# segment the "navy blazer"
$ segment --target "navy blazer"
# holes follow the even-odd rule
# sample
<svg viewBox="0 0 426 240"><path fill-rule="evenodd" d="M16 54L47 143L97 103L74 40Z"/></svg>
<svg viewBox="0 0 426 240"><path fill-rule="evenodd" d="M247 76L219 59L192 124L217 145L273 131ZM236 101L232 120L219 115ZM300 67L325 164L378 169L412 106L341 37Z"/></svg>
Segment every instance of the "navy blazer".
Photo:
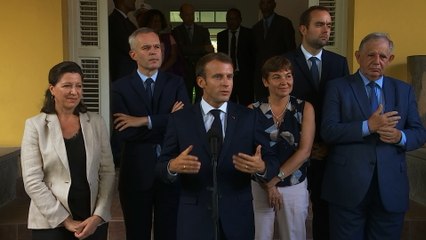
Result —
<svg viewBox="0 0 426 240"><path fill-rule="evenodd" d="M217 174L219 198L219 217L226 239L238 239L245 240L254 238L254 227L251 186L251 175L236 170L232 161L232 155L240 153L254 154L257 144L262 144L262 158L266 161L268 178L277 174L273 170L272 162L276 161L275 156L268 146L268 140L260 127L256 122L258 117L254 111L245 107L229 102L228 109L224 142L218 160ZM179 111L171 115L165 138L163 150L159 160L158 171L166 181L170 180L170 176L167 170L167 165L170 159L174 158L189 146L193 145L192 155L196 155L201 163L201 168L198 174L178 174L181 185L181 193L179 205L177 234L178 238L188 240L213 239L213 223L211 215L212 183L212 166L210 156L210 149L207 135L203 120L201 107L199 103L190 108Z"/></svg>
<svg viewBox="0 0 426 240"><path fill-rule="evenodd" d="M119 12L115 8L108 18L109 53L110 75L111 81L114 81L129 74L138 67L135 62L129 55L130 47L128 41L128 37L136 30L136 26L135 26Z"/></svg>
<svg viewBox="0 0 426 240"><path fill-rule="evenodd" d="M256 66L259 71L265 61L271 57L285 53L296 48L295 37L295 31L291 21L287 18L283 16L279 15L275 13L275 14L271 22L265 39L264 36L264 27L263 18L259 21L252 27L253 35L255 43L256 51Z"/></svg>
<svg viewBox="0 0 426 240"><path fill-rule="evenodd" d="M426 140L426 133L419 116L413 88L408 84L396 79L385 76L383 81L384 107L384 112L397 110L401 118L396 127L405 133L407 142L405 147L401 147L394 144L383 143L375 133L365 137L362 136L362 121L367 120L371 114L370 105L363 81L358 72L356 74L332 81L327 85L324 103L321 131L323 139L331 145L324 178L322 196L327 201L346 207L355 207L363 200L369 188L375 167L377 170L378 186L383 205L388 212L402 212L408 210L409 188L407 173L407 165L405 155L406 151L411 151L423 145Z"/></svg>
<svg viewBox="0 0 426 240"><path fill-rule="evenodd" d="M298 48L283 55L290 60L292 64L293 70L294 85L293 86L292 95L300 99L310 102L314 107L317 130L319 130L321 119L321 114L323 98L325 90L325 86L327 82L336 78L340 78L349 75L349 70L346 58L335 53L323 49L321 59L322 66L320 83L318 87L314 84L310 70L300 46Z"/></svg>
<svg viewBox="0 0 426 240"><path fill-rule="evenodd" d="M252 38L252 33L251 29L241 26L240 26L237 45L237 59L240 72L244 72L246 77L253 78L254 62L254 44ZM229 53L229 29L225 29L217 34L217 51L227 54Z"/></svg>
<svg viewBox="0 0 426 240"><path fill-rule="evenodd" d="M124 142L124 147L120 170L119 189L139 190L145 190L151 187L155 177L155 167L157 160L156 146L162 144L169 115L175 102L182 101L188 108L190 104L183 80L178 76L165 72L159 71L155 82L152 101L153 105L152 109L147 104L147 97L143 83L136 70L133 74L127 76L114 82L112 86L112 99L111 103L112 113L122 113L134 116L150 116L152 124L152 130L147 127L136 127L129 128L117 133L118 137Z"/></svg>
<svg viewBox="0 0 426 240"><path fill-rule="evenodd" d="M183 56L187 62L190 62L195 65L199 58L207 54L205 47L207 45L211 45L210 36L208 29L196 24L193 25L194 29L193 28L193 33L192 42L189 38L187 30L183 23L172 30L172 34L175 39L178 46Z"/></svg>

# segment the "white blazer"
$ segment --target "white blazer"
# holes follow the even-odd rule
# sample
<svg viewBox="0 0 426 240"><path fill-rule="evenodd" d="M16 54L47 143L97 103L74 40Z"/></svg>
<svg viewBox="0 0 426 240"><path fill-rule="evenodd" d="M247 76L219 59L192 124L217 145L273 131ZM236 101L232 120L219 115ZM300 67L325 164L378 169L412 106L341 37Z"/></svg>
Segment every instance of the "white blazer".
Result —
<svg viewBox="0 0 426 240"><path fill-rule="evenodd" d="M58 227L70 214L68 203L68 195L71 183L71 179L66 149L58 117L54 114L41 113L31 118L26 120L24 133L21 146L21 162L24 187L31 200L28 219L28 229L46 229ZM105 221L109 221L111 217L110 210L115 177L115 173L109 138L104 120L97 114L88 112L80 114L80 123L85 144L87 177L91 193L91 214L100 216Z"/></svg>

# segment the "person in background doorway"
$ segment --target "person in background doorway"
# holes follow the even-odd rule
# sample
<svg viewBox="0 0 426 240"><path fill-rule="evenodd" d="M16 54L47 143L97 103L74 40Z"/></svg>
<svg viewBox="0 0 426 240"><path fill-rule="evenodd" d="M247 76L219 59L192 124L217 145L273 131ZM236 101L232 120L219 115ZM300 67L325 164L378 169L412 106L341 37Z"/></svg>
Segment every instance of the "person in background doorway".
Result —
<svg viewBox="0 0 426 240"><path fill-rule="evenodd" d="M255 47L255 55L256 61L255 68L254 83L255 99L259 100L267 96L267 90L263 84L262 80L261 71L264 62L271 57L284 54L285 53L296 48L295 37L295 31L291 20L274 12L276 5L276 0L259 0L259 8L262 14L262 19L257 22L252 28Z"/></svg>
<svg viewBox="0 0 426 240"><path fill-rule="evenodd" d="M229 55L232 58L234 67L234 75L233 80L234 84L231 96L231 100L238 103L246 106L252 103L254 94L253 86L254 60L253 45L251 29L241 26L242 17L239 9L232 8L227 11L226 19L227 23L227 29L218 33L217 36L217 47L218 52L222 52Z"/></svg>
<svg viewBox="0 0 426 240"><path fill-rule="evenodd" d="M201 90L196 83L195 68L197 62L204 54L215 52L210 40L210 34L207 28L194 23L194 6L188 3L183 3L180 8L180 16L183 22L183 23L173 29L172 32L184 60L184 78L190 100L193 102L197 102L201 96ZM193 100L193 91L195 88L195 97Z"/></svg>
<svg viewBox="0 0 426 240"><path fill-rule="evenodd" d="M162 55L163 61L160 70L176 74L177 75L183 77L183 61L181 56L176 42L174 38L168 30L168 25L167 21L162 12L156 9L152 9L145 12L142 18L139 18L139 26L144 27L148 27L152 29L159 35L162 48Z"/></svg>

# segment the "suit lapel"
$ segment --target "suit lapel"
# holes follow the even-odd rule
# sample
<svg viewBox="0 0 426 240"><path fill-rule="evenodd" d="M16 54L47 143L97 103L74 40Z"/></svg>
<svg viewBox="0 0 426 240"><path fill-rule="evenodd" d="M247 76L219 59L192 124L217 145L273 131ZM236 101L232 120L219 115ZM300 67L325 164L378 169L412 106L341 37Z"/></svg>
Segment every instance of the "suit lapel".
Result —
<svg viewBox="0 0 426 240"><path fill-rule="evenodd" d="M314 89L318 90L315 83L314 84L313 79L309 68L304 55L299 46L297 53L297 54L295 58L296 64L299 65L300 68L303 75L304 75L303 78L308 79L308 81L312 87Z"/></svg>
<svg viewBox="0 0 426 240"><path fill-rule="evenodd" d="M226 123L226 128L224 141L222 147L222 148L219 159L220 163L223 158L224 154L226 153L230 146L232 142L235 130L237 128L237 124L238 120L237 113L235 106L230 102L228 102L227 116Z"/></svg>
<svg viewBox="0 0 426 240"><path fill-rule="evenodd" d="M386 112L398 110L396 105L397 103L396 87L390 79L384 76L383 77L383 89L382 93L384 94L384 112Z"/></svg>
<svg viewBox="0 0 426 240"><path fill-rule="evenodd" d="M152 114L152 110L150 105L149 107L147 104L148 100L148 96L146 94L145 88L143 84L142 80L139 76L137 72L135 72L131 79L131 84L133 87L133 88L140 97L143 103L146 107L148 113L151 114ZM137 104L136 102L135 104Z"/></svg>
<svg viewBox="0 0 426 240"><path fill-rule="evenodd" d="M93 156L93 148L95 145L100 143L95 143L93 137L94 135L92 126L90 124L90 120L87 113L81 113L80 116L80 123L84 140L86 155L86 169L88 177L91 170L94 157Z"/></svg>
<svg viewBox="0 0 426 240"><path fill-rule="evenodd" d="M56 114L47 114L46 118L49 131L50 139L52 139L53 148L54 148L56 152L64 167L68 170L69 170L69 165L66 151L65 144L63 139L62 130L61 131L59 120Z"/></svg>
<svg viewBox="0 0 426 240"><path fill-rule="evenodd" d="M165 87L166 81L165 77L163 73L159 71L157 77L157 78L155 81L152 101L153 106L152 107L152 111L153 113L157 113L158 112L157 110L159 106L157 106L161 103L159 102L162 91Z"/></svg>
<svg viewBox="0 0 426 240"><path fill-rule="evenodd" d="M369 101L365 88L363 81L360 76L358 72L351 76L353 77L352 78L350 84L352 89L355 96L355 100L357 101L362 112L365 118L368 119L368 118L371 114L370 104Z"/></svg>
<svg viewBox="0 0 426 240"><path fill-rule="evenodd" d="M204 123L203 116L200 103L199 101L197 104L194 104L193 109L195 117L196 124L195 124L198 140L199 138L202 142L202 145L206 152L210 155L210 147L208 139L207 134Z"/></svg>

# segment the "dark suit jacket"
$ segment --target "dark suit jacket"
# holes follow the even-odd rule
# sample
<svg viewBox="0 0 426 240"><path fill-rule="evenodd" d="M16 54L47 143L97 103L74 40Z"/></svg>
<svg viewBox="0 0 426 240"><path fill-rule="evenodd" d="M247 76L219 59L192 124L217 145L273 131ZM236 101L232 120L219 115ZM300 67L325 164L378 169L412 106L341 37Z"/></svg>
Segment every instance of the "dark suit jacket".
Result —
<svg viewBox="0 0 426 240"><path fill-rule="evenodd" d="M190 104L183 81L180 77L164 72L159 72L155 83L152 102L153 106L152 110L146 103L147 97L143 83L136 71L134 73L116 81L112 86L112 113L122 113L134 116L150 116L152 124L152 130L145 127L130 128L118 133L118 137L124 142L123 156L121 161L119 185L119 190L145 190L151 187L155 177L155 166L157 162L156 145L162 143L167 124L168 118L173 106L176 101L182 101L188 108Z"/></svg>
<svg viewBox="0 0 426 240"><path fill-rule="evenodd" d="M409 187L407 175L407 165L405 157L406 151L411 151L423 145L426 140L426 133L419 116L413 88L404 82L385 76L383 83L383 91L385 104L384 112L397 110L401 118L396 127L404 132L407 139L406 146L402 147L380 141L377 134L362 137L362 121L367 120L371 114L369 100L362 80L358 72L356 74L332 81L327 85L324 103L321 133L324 140L332 145L329 155L323 183L323 198L328 201L346 207L355 207L362 201L368 190L375 168L377 168L378 185L383 205L387 211L396 212L403 212L407 210L409 197Z"/></svg>
<svg viewBox="0 0 426 240"><path fill-rule="evenodd" d="M172 34L175 39L180 50L186 62L190 62L195 65L199 58L203 56L207 53L204 46L211 45L210 36L208 29L194 23L193 36L192 41L190 40L188 35L187 30L183 23L172 30Z"/></svg>
<svg viewBox="0 0 426 240"><path fill-rule="evenodd" d="M114 81L118 79L131 73L137 66L134 60L132 60L129 54L130 48L128 41L128 37L136 30L136 26L133 25L128 19L124 18L122 14L115 9L109 16L108 21L109 30L109 55L110 73L111 81Z"/></svg>
<svg viewBox="0 0 426 240"><path fill-rule="evenodd" d="M264 36L264 25L263 18L259 21L252 27L255 46L255 56L256 60L255 69L255 91L258 101L260 97L264 97L268 95L267 90L263 85L261 77L261 69L264 62L271 57L284 54L285 53L296 48L295 37L295 31L291 21L287 18L279 15L275 13L267 32L266 39Z"/></svg>
<svg viewBox="0 0 426 240"><path fill-rule="evenodd" d="M349 75L349 70L346 58L342 56L324 49L322 53L322 70L320 84L318 89L313 81L310 70L300 46L298 48L283 55L290 60L292 64L293 70L294 85L293 86L292 95L309 102L314 105L317 130L320 130L321 114L323 98L325 90L325 86L327 82L336 78L340 78ZM317 138L320 131L318 131Z"/></svg>
<svg viewBox="0 0 426 240"><path fill-rule="evenodd" d="M194 146L191 154L197 156L202 165L199 174L178 174L181 184L181 193L178 214L178 221L177 233L178 239L190 240L207 239L213 239L213 223L211 215L211 207L212 193L210 189L212 185L212 166L210 158L210 149L201 111L201 107L199 103L190 108L179 111L171 115L159 164L157 169L165 180L170 180L167 168L168 161L176 156L190 145ZM268 177L276 176L271 167L274 156L268 146L268 140L256 122L257 117L255 112L245 107L229 102L225 137L221 152L218 159L217 173L219 194L219 216L226 239L238 239L245 240L254 238L254 226L251 187L251 175L235 170L232 160L232 155L241 152L254 155L255 148L258 144L262 144L262 158L267 161Z"/></svg>
<svg viewBox="0 0 426 240"><path fill-rule="evenodd" d="M254 48L251 29L241 26L240 27L237 45L237 59L240 72L248 73L248 77L252 78L252 74L254 65L254 55L253 48ZM229 30L227 29L222 31L217 34L217 51L227 54L229 53Z"/></svg>

